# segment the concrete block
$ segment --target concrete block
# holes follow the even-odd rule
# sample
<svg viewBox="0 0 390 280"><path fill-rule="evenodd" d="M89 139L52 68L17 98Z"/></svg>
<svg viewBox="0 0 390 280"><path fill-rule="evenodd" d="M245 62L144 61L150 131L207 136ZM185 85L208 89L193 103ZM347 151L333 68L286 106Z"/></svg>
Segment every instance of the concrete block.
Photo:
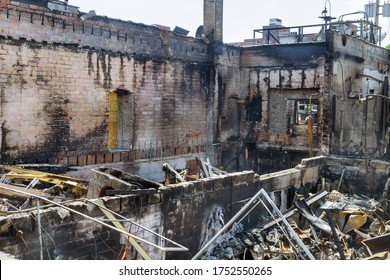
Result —
<svg viewBox="0 0 390 280"><path fill-rule="evenodd" d="M12 218L12 226L14 230L20 230L25 234L33 232L33 229L37 227L33 225L35 224L36 226L36 221L30 216L23 214L22 215L14 216ZM51 215L52 214L50 213L46 215L45 214L44 220L46 223L49 222L50 217L47 217ZM5 229L7 228L6 226Z"/></svg>
<svg viewBox="0 0 390 280"><path fill-rule="evenodd" d="M256 190L257 191L261 191L259 190L263 189L267 192L270 192L271 191L270 184L266 184L266 182L264 185L263 181L257 181L255 182Z"/></svg>
<svg viewBox="0 0 390 280"><path fill-rule="evenodd" d="M96 164L96 155L88 155L87 158L87 163L88 165L92 165Z"/></svg>
<svg viewBox="0 0 390 280"><path fill-rule="evenodd" d="M86 214L92 217L94 217L101 216L103 213L99 207L91 203L88 203L87 206L88 213ZM120 201L120 198L119 199Z"/></svg>
<svg viewBox="0 0 390 280"><path fill-rule="evenodd" d="M222 179L222 188L225 189L231 188L233 185L232 181L232 177L229 175L223 175L219 177Z"/></svg>
<svg viewBox="0 0 390 280"><path fill-rule="evenodd" d="M161 202L161 198L160 194L151 194L147 196L147 201L148 205L156 204Z"/></svg>
<svg viewBox="0 0 390 280"><path fill-rule="evenodd" d="M260 185L261 188L263 188L269 192L272 191L273 187L271 178L270 176L261 176L261 180L256 184Z"/></svg>
<svg viewBox="0 0 390 280"><path fill-rule="evenodd" d="M103 197L101 199L106 207L112 211L116 212L120 212L121 210L121 205L119 197Z"/></svg>
<svg viewBox="0 0 390 280"><path fill-rule="evenodd" d="M246 188L247 188L247 192L250 193L256 193L257 191L257 187L254 180L250 181L248 181Z"/></svg>
<svg viewBox="0 0 390 280"><path fill-rule="evenodd" d="M312 184L316 184L320 178L319 173L320 175L319 170L320 166L316 166L318 167L307 168L303 170L302 171L302 182L300 182L304 185Z"/></svg>
<svg viewBox="0 0 390 280"><path fill-rule="evenodd" d="M128 196L124 196L120 197L121 209L121 211L125 211L134 209L136 205L136 200L137 195L126 195Z"/></svg>
<svg viewBox="0 0 390 280"><path fill-rule="evenodd" d="M204 191L205 193L214 192L214 179L210 178L205 178L200 180L204 183Z"/></svg>
<svg viewBox="0 0 390 280"><path fill-rule="evenodd" d="M72 209L78 212L88 215L89 211L88 210L87 204L83 202L74 202L68 205L67 206ZM75 222L79 221L85 218L77 214L72 212L72 220Z"/></svg>
<svg viewBox="0 0 390 280"><path fill-rule="evenodd" d="M204 192L204 182L200 180L196 180L198 181L194 181L190 182L194 185L194 195L203 194Z"/></svg>
<svg viewBox="0 0 390 280"><path fill-rule="evenodd" d="M229 176L231 177L232 181L232 186L237 186L241 184L243 182L244 182L243 178L243 174L240 172L236 172L234 173L230 173Z"/></svg>
<svg viewBox="0 0 390 280"><path fill-rule="evenodd" d="M169 185L169 186L172 190L172 198L174 199L182 197L184 194L184 188L182 184L177 184L173 185Z"/></svg>
<svg viewBox="0 0 390 280"><path fill-rule="evenodd" d="M215 177L214 179L213 177L214 187L214 191L218 191L223 189L225 188L225 184L224 186L223 181L224 179L219 177Z"/></svg>
<svg viewBox="0 0 390 280"><path fill-rule="evenodd" d="M173 189L171 187L167 187L163 186L165 187L160 187L159 190L160 192L161 202L172 200L173 196Z"/></svg>
<svg viewBox="0 0 390 280"><path fill-rule="evenodd" d="M327 159L327 157L323 156L320 156L311 158L305 159L303 159L300 164L295 168L297 169L301 169L310 167L321 166L325 164Z"/></svg>
<svg viewBox="0 0 390 280"><path fill-rule="evenodd" d="M113 153L112 156L113 154L112 161L115 162L120 162L121 160L121 153Z"/></svg>
<svg viewBox="0 0 390 280"><path fill-rule="evenodd" d="M187 182L180 184L183 185L183 190L184 196L189 197L193 197L194 195L194 184L190 182Z"/></svg>
<svg viewBox="0 0 390 280"><path fill-rule="evenodd" d="M96 164L103 164L105 163L104 154L97 154L96 157Z"/></svg>

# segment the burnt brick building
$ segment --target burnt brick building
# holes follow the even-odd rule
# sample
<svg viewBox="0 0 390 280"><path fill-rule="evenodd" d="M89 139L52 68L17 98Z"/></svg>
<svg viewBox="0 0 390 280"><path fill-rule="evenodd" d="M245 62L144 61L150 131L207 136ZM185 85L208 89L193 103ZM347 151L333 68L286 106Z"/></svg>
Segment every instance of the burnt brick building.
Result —
<svg viewBox="0 0 390 280"><path fill-rule="evenodd" d="M250 168L263 173L297 165L302 158L322 154L340 154L349 156L377 158L386 156L388 143L388 106L386 98L371 95L388 96L389 50L377 46L355 34L348 35L333 28L322 33L322 40L286 44L237 47L222 42L223 1L204 1L204 25L199 38L181 36L165 29L95 15L84 20L86 14L65 2L53 1L2 0L0 7L0 84L1 162L63 163L73 165L97 164L115 162L133 162L168 157L189 157L198 154L229 170Z"/></svg>

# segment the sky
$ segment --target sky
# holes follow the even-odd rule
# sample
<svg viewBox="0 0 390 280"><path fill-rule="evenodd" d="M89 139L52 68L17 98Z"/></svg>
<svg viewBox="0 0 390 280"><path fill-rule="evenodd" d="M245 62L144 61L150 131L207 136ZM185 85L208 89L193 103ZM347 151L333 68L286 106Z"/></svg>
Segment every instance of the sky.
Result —
<svg viewBox="0 0 390 280"><path fill-rule="evenodd" d="M364 5L371 1L369 0L335 0L331 1L319 0L303 0L299 1L285 0L224 0L224 24L223 41L227 43L243 41L245 39L253 38L253 29L259 29L268 24L270 18L277 18L281 19L284 26L292 26L324 23L319 17L326 4L327 11L331 11L331 16L338 18L342 15L360 11L364 11ZM155 24L159 24L171 27L171 31L176 25L190 31L189 35L194 37L197 29L202 24L203 18L203 0L93 0L69 0L70 5L78 6L82 12L87 12L93 9L99 15L150 25ZM385 32L389 34L382 43L382 47L390 43L390 18L385 18L381 17L380 24ZM362 19L361 15L345 16L346 20ZM382 4L386 0L381 0Z"/></svg>

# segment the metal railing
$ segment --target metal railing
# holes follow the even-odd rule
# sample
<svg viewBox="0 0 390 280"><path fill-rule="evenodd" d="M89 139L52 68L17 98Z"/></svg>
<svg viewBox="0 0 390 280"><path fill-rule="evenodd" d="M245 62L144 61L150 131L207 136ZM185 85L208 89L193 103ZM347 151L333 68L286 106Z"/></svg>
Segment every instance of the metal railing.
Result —
<svg viewBox="0 0 390 280"><path fill-rule="evenodd" d="M339 21L323 24L305 25L301 26L283 27L285 26L272 27L261 29L257 29L253 30L253 45L267 45L297 43L320 42L324 42L326 38L325 34L327 30L331 30L356 37L370 43L375 44L380 46L382 39L382 28L368 20L358 20L344 21L342 16ZM262 34L261 40L257 39L258 33ZM307 32L309 28L313 32Z"/></svg>
<svg viewBox="0 0 390 280"><path fill-rule="evenodd" d="M206 254L216 246L220 237L231 230L232 226L239 223L253 211L258 205L262 205L267 211L273 220L272 224L266 226L277 225L284 230L283 231L294 251L301 259L306 259L314 260L314 257L291 226L287 220L288 214L283 215L265 190L261 189L258 193L253 196L239 211L235 216L226 223L224 227L211 238L192 259L193 260L199 259ZM315 200L309 198L310 203L322 198L328 193L323 191L316 195ZM267 207L266 203L271 206L272 210Z"/></svg>

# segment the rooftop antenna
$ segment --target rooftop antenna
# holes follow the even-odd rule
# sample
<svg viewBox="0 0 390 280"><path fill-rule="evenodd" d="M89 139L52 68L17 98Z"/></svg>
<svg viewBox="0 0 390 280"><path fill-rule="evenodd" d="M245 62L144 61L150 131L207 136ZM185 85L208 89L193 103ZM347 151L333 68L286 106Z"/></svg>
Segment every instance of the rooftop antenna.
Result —
<svg viewBox="0 0 390 280"><path fill-rule="evenodd" d="M328 23L332 21L333 19L337 19L336 18L331 16L331 2L328 0L325 3L324 10L322 12L322 16L318 17L325 21L325 30L329 29L328 28ZM328 14L327 5L328 3L329 9L329 16Z"/></svg>

